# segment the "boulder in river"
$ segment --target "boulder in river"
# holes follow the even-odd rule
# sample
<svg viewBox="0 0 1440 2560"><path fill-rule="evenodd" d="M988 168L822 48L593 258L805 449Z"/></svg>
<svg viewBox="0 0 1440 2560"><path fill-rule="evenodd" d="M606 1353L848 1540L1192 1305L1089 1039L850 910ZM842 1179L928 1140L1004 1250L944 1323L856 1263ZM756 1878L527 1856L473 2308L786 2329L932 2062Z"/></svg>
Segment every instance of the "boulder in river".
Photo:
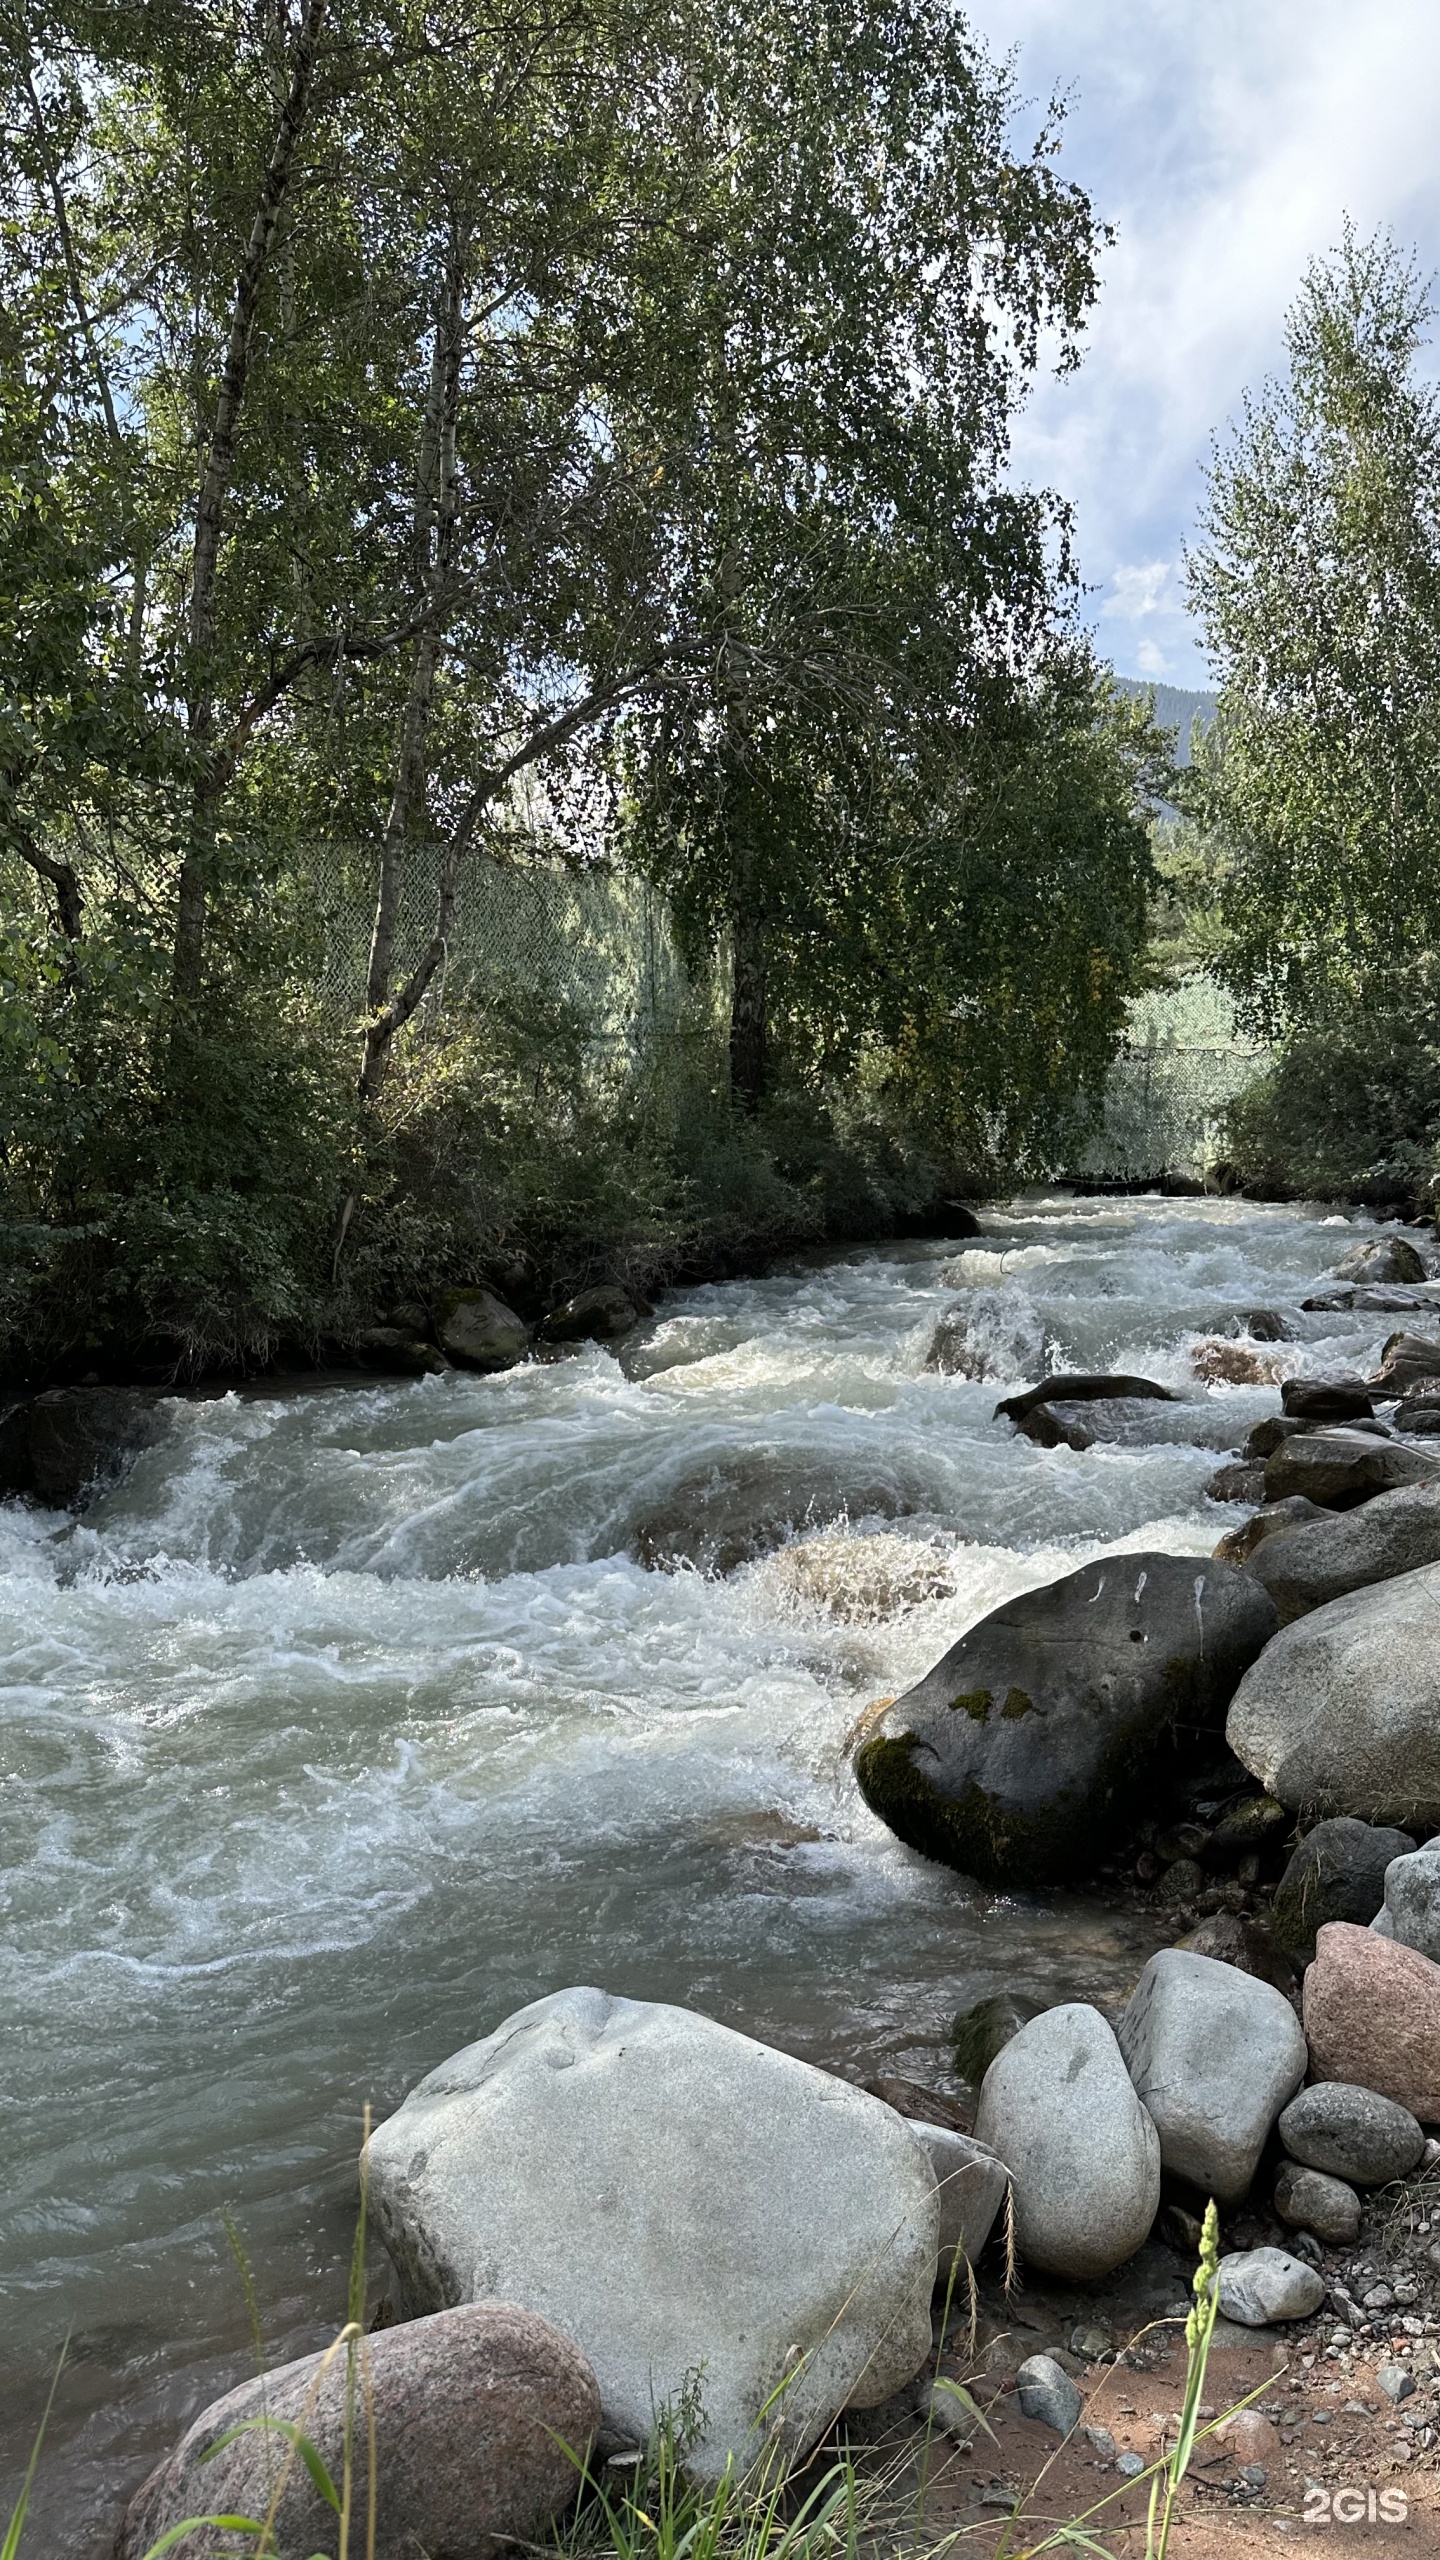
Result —
<svg viewBox="0 0 1440 2560"><path fill-rule="evenodd" d="M1375 1932L1440 1963L1440 1840L1434 1840L1413 1851L1399 1854L1386 1869L1384 1903L1370 1924Z"/></svg>
<svg viewBox="0 0 1440 2560"><path fill-rule="evenodd" d="M1208 1383L1244 1385L1274 1385L1286 1374L1287 1355L1239 1341L1204 1338L1193 1344L1189 1354L1191 1369L1198 1378Z"/></svg>
<svg viewBox="0 0 1440 2560"><path fill-rule="evenodd" d="M1142 2246L1160 2203L1160 2147L1154 2124L1136 2094L1113 2031L1096 2008L1071 2002L1034 2017L1004 2048L987 2071L976 2121L976 2136L993 2147L1012 2173L1018 2246L1024 2259L1048 2273L1081 2280L1108 2274Z"/></svg>
<svg viewBox="0 0 1440 2560"><path fill-rule="evenodd" d="M1440 1341L1400 1332L1391 1336L1383 1346L1380 1370L1369 1383L1372 1395L1383 1400L1406 1397L1417 1388L1440 1377Z"/></svg>
<svg viewBox="0 0 1440 2560"><path fill-rule="evenodd" d="M1382 1441L1368 1431L1338 1427L1288 1438L1265 1460L1263 1477L1264 1499L1269 1504L1299 1494L1325 1508L1348 1509L1402 1485L1440 1480L1440 1458L1390 1441Z"/></svg>
<svg viewBox="0 0 1440 2560"><path fill-rule="evenodd" d="M353 1336L351 1346L365 1367L383 1374L417 1377L422 1375L443 1373L449 1365L444 1356L422 1335L408 1332L392 1325L376 1325L362 1328Z"/></svg>
<svg viewBox="0 0 1440 2560"><path fill-rule="evenodd" d="M686 2378L703 2367L704 2428L686 2467L712 2480L732 2454L743 2468L773 2427L790 2456L805 2453L843 2406L876 2406L913 2377L928 2353L940 2214L935 2172L912 2127L866 2092L690 2011L575 1987L533 2003L431 2073L370 2139L370 2198L409 2310L498 2295L527 2304L574 2338L595 2368L608 2435L643 2444L661 2403L677 2403Z"/></svg>
<svg viewBox="0 0 1440 2560"><path fill-rule="evenodd" d="M1049 1404L1039 1403L1029 1407L1015 1422L1016 1431L1043 1448L1068 1447L1075 1452L1082 1452L1094 1446L1095 1435L1073 1418L1053 1412Z"/></svg>
<svg viewBox="0 0 1440 2560"><path fill-rule="evenodd" d="M1137 2093L1157 2126L1163 2168L1225 2205L1237 2203L1248 2190L1272 2125L1305 2076L1306 2043L1291 2005L1279 1990L1232 1965L1171 1947L1158 1952L1145 1967L1118 2028L1118 2040Z"/></svg>
<svg viewBox="0 0 1440 2560"><path fill-rule="evenodd" d="M910 1846L989 1883L1050 1883L1091 1869L1146 1805L1162 1766L1168 1777L1201 1735L1214 1732L1242 1672L1277 1626L1273 1604L1248 1575L1212 1562L1147 1552L1112 1556L1003 1604L969 1631L929 1674L870 1723L854 1757L858 1783L872 1809Z"/></svg>
<svg viewBox="0 0 1440 2560"><path fill-rule="evenodd" d="M100 1386L75 1386L47 1389L24 1406L16 1420L23 1428L29 1488L45 1504L77 1510L119 1480L141 1450L163 1437L170 1425L159 1394L147 1389Z"/></svg>
<svg viewBox="0 0 1440 2560"><path fill-rule="evenodd" d="M1427 2141L1423 2129L1407 2108L1359 2084L1324 2079L1301 2091L1283 2111L1277 2130L1291 2159L1352 2186L1381 2187L1408 2176L1420 2162Z"/></svg>
<svg viewBox="0 0 1440 2560"><path fill-rule="evenodd" d="M582 1291L548 1313L538 1329L545 1340L556 1343L613 1340L633 1330L639 1319L639 1312L629 1293L616 1284L605 1284Z"/></svg>
<svg viewBox="0 0 1440 2560"><path fill-rule="evenodd" d="M452 1290L440 1301L435 1337L448 1358L457 1365L482 1372L497 1372L513 1366L524 1358L529 1347L529 1332L521 1317L485 1287Z"/></svg>
<svg viewBox="0 0 1440 2560"><path fill-rule="evenodd" d="M951 2030L953 2063L960 2080L978 2089L995 2057L1032 2018L1042 2013L1043 2005L1022 1994L1006 1992L987 1996L954 2019Z"/></svg>
<svg viewBox="0 0 1440 2560"><path fill-rule="evenodd" d="M1304 1980L1304 2023L1316 2079L1352 2082L1393 2100L1423 2124L1440 2122L1440 1965L1367 1929L1338 1922L1324 1925L1317 1934L1315 1957Z"/></svg>
<svg viewBox="0 0 1440 2560"><path fill-rule="evenodd" d="M1034 1406L1041 1403L1101 1401L1114 1398L1133 1398L1181 1402L1175 1391L1142 1377L1119 1374L1061 1372L1002 1401L994 1408L994 1419L1006 1418L1017 1422Z"/></svg>
<svg viewBox="0 0 1440 2560"><path fill-rule="evenodd" d="M1265 1469L1262 1464L1238 1461L1221 1466L1206 1482L1203 1488L1204 1498L1220 1503L1262 1503L1265 1498Z"/></svg>
<svg viewBox="0 0 1440 2560"><path fill-rule="evenodd" d="M1268 1918L1272 1942L1298 1965L1312 1959L1317 1929L1332 1919L1367 1925L1383 1905L1386 1872L1391 1862L1416 1846L1413 1837L1401 1830L1369 1824L1344 1815L1318 1822L1294 1851L1276 1889Z"/></svg>
<svg viewBox="0 0 1440 2560"><path fill-rule="evenodd" d="M1350 1512L1329 1513L1316 1506L1310 1517L1289 1522L1257 1546L1243 1567L1271 1593L1283 1625L1347 1593L1387 1581L1440 1560L1440 1482L1399 1487Z"/></svg>
<svg viewBox="0 0 1440 2560"><path fill-rule="evenodd" d="M926 1355L925 1367L939 1374L980 1381L1022 1378L1045 1366L1050 1349L1043 1324L1029 1299L1009 1288L970 1288L940 1315Z"/></svg>
<svg viewBox="0 0 1440 2560"><path fill-rule="evenodd" d="M1366 1383L1357 1377L1314 1378L1300 1377L1287 1380L1281 1387L1282 1412L1288 1416L1319 1422L1341 1422L1373 1418L1373 1409Z"/></svg>
<svg viewBox="0 0 1440 2560"><path fill-rule="evenodd" d="M1338 1280L1374 1284L1403 1284L1423 1282L1427 1276L1426 1265L1416 1248L1401 1236L1389 1236L1356 1244L1335 1267L1335 1276Z"/></svg>
<svg viewBox="0 0 1440 2560"><path fill-rule="evenodd" d="M1298 1813L1356 1815L1371 1823L1432 1831L1440 1827L1440 1567L1437 1563L1329 1602L1281 1630L1239 1682L1229 1712L1226 1737L1238 1757L1279 1801Z"/></svg>
<svg viewBox="0 0 1440 2560"><path fill-rule="evenodd" d="M377 2451L375 2560L408 2560L421 2551L453 2560L496 2560L505 2546L542 2543L552 2521L575 2502L580 2477L567 2449L583 2460L600 2421L594 2372L571 2338L533 2312L502 2301L456 2307L381 2331L364 2341ZM336 2518L280 2432L254 2423L263 2417L301 2427L337 2485L342 2475L346 2363L343 2350L321 2375L322 2355L310 2355L246 2383L209 2406L137 2492L120 2531L115 2560L135 2560L186 2517L236 2513L263 2518L288 2458L288 2476L275 2518L276 2548L298 2554L332 2548ZM182 2539L185 2560L201 2560L251 2547L223 2529L203 2527ZM368 2519L367 2442L361 2395L361 2409L352 2548L365 2549ZM236 2426L247 2430L217 2454L210 2450Z"/></svg>
<svg viewBox="0 0 1440 2560"><path fill-rule="evenodd" d="M770 1553L801 1533L841 1519L900 1518L922 1507L919 1482L878 1462L868 1474L820 1452L756 1446L747 1452L728 1453L679 1480L662 1500L653 1501L633 1530L633 1550L640 1563L661 1571L689 1565L722 1577Z"/></svg>
<svg viewBox="0 0 1440 2560"><path fill-rule="evenodd" d="M1226 1533L1213 1551L1216 1560L1243 1566L1259 1546L1273 1536L1283 1535L1309 1521L1330 1519L1334 1516L1303 1496L1292 1496L1281 1502L1263 1507L1239 1528Z"/></svg>

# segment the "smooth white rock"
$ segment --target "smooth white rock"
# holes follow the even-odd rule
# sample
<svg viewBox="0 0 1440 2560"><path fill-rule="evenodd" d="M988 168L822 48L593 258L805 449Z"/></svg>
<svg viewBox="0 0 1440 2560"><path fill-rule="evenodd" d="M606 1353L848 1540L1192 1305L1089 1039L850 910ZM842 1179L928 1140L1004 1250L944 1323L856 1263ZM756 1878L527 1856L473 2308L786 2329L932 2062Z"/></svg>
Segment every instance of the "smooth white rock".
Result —
<svg viewBox="0 0 1440 2560"><path fill-rule="evenodd" d="M410 2312L498 2296L541 2312L580 2345L597 2373L606 2435L639 2443L700 2367L705 2430L686 2460L698 2477L717 2477L731 2453L743 2467L773 2430L791 2457L809 2449L843 2406L877 2406L913 2377L929 2355L940 2197L926 2148L890 2108L861 2090L688 2010L573 1987L532 2004L431 2073L370 2139L370 2202Z"/></svg>
<svg viewBox="0 0 1440 2560"><path fill-rule="evenodd" d="M1229 1708L1226 1730L1231 1747L1274 1797L1294 1811L1355 1816L1373 1824L1434 1828L1440 1818L1440 1564L1433 1564L1332 1601L1280 1630L1241 1678Z"/></svg>
<svg viewBox="0 0 1440 2560"><path fill-rule="evenodd" d="M1118 2029L1119 2043L1138 2095L1157 2127L1163 2166L1223 2204L1239 2201L1249 2188L1270 2128L1303 2079L1307 2062L1306 2040L1291 2005L1274 1986L1217 1960L1172 1947L1158 1952L1145 1967Z"/></svg>
<svg viewBox="0 0 1440 2560"><path fill-rule="evenodd" d="M1106 2274L1135 2252L1149 2233L1159 2202L1160 2148L1154 2124L1135 2093L1114 2033L1098 2009L1076 2002L1055 2007L1030 2020L993 2060L983 2081L975 2135L999 2154L1012 2173L1019 2252L1041 2270L1079 2278Z"/></svg>
<svg viewBox="0 0 1440 2560"><path fill-rule="evenodd" d="M1324 2301L1326 2286L1318 2270L1280 2249L1266 2247L1254 2250L1227 2254L1220 2259L1218 2279L1219 2308L1224 2315L1247 2329L1261 2328L1270 2323L1308 2318Z"/></svg>
<svg viewBox="0 0 1440 2560"><path fill-rule="evenodd" d="M1010 2181L1007 2166L988 2146L954 2129L932 2125L918 2119L902 2119L925 2149L935 2173L940 2196L939 2281L947 2281L957 2260L974 2265L1002 2207Z"/></svg>

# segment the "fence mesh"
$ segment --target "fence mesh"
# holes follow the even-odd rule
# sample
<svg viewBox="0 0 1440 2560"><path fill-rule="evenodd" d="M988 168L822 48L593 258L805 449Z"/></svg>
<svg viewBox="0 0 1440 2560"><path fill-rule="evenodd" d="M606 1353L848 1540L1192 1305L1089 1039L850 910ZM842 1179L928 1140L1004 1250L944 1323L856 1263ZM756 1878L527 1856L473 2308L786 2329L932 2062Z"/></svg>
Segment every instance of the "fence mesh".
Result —
<svg viewBox="0 0 1440 2560"><path fill-rule="evenodd" d="M1102 1178L1140 1180L1168 1175L1202 1176L1222 1153L1224 1108L1269 1064L1270 1051L1240 1036L1230 999L1212 979L1198 974L1169 989L1142 996L1131 1005L1125 1041L1107 1080L1102 1127L1086 1151L1080 1170Z"/></svg>

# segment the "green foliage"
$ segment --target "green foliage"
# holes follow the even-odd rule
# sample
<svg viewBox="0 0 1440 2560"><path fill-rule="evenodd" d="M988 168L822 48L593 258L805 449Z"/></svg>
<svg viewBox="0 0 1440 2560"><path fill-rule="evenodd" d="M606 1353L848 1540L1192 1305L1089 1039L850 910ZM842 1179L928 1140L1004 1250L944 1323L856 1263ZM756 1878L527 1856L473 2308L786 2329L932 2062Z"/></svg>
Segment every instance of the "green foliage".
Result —
<svg viewBox="0 0 1440 2560"><path fill-rule="evenodd" d="M1222 970L1260 1028L1275 1033L1358 998L1386 972L1433 948L1440 937L1440 397L1422 373L1432 306L1414 268L1384 236L1361 244L1348 229L1337 255L1312 267L1287 322L1288 374L1247 403L1240 425L1213 461L1202 542L1190 561L1191 590L1222 685L1220 714L1187 778L1185 803L1216 847L1221 863Z"/></svg>
<svg viewBox="0 0 1440 2560"><path fill-rule="evenodd" d="M1226 1153L1245 1187L1272 1196L1351 1199L1377 1206L1402 1202L1429 1205L1440 1160L1440 974L1433 963L1422 963L1363 989L1360 998L1293 1030L1273 1068L1246 1090L1226 1116Z"/></svg>

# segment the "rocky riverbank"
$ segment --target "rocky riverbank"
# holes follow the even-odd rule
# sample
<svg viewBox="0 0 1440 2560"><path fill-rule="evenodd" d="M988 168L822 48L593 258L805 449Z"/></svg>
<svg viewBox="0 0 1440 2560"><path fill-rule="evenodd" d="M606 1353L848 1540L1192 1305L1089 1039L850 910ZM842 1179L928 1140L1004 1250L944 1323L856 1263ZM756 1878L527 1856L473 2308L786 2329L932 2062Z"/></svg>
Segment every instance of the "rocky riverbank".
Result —
<svg viewBox="0 0 1440 2560"><path fill-rule="evenodd" d="M1370 2483L1433 2473L1440 2432L1440 1926L1440 1687L1440 1468L1414 1418L1440 1405L1440 1339L1407 1334L1363 1380L1289 1364L1282 1316L1258 1309L1256 1321L1193 1352L1197 1373L1267 1361L1282 1409L1250 1432L1267 1500L1203 1562L1141 1549L1102 1559L984 1616L918 1684L861 1724L856 1773L872 1805L913 1845L999 1887L1069 1881L1116 1905L1141 1900L1173 1934L1121 2003L985 2004L960 2021L947 2083L853 2086L687 2009L569 1989L533 2004L423 2079L371 2143L371 2197L396 2273L402 2363L421 2398L427 2356L453 2375L455 2305L514 2302L538 2364L528 2411L542 2425L566 2353L581 2356L599 2462L625 2465L661 2406L691 2407L689 2462L705 2478L773 2441L803 2463L837 2426L852 2443L943 2434L953 2496L983 2512L1022 2493L1023 2452L1062 2446L1079 2485L1122 2484L1167 2426L1111 2377L1170 2374L1205 2199L1224 2217L1218 2360L1271 2358L1272 2395L1198 2466L1196 2508L1292 2510L1344 2480L1330 2445L1369 2465ZM1093 1446L1167 1391L1128 1374L1061 1373L1001 1405L1018 1429L1040 1411ZM220 2403L144 2493L127 2552L194 2499L197 2457L227 2420ZM932 2295L959 2268L977 2276L978 2324L945 2337ZM1432 1304L1424 1277L1367 1269L1336 1279ZM533 2488L532 2532L555 2510L554 2483ZM993 2432L937 2385L961 2378ZM496 2388L497 2343L476 2330L476 2352ZM965 1339L962 1309L941 1327L950 1352ZM494 2530L477 2488L475 2551ZM1310 1452L1304 1495L1284 1471Z"/></svg>

